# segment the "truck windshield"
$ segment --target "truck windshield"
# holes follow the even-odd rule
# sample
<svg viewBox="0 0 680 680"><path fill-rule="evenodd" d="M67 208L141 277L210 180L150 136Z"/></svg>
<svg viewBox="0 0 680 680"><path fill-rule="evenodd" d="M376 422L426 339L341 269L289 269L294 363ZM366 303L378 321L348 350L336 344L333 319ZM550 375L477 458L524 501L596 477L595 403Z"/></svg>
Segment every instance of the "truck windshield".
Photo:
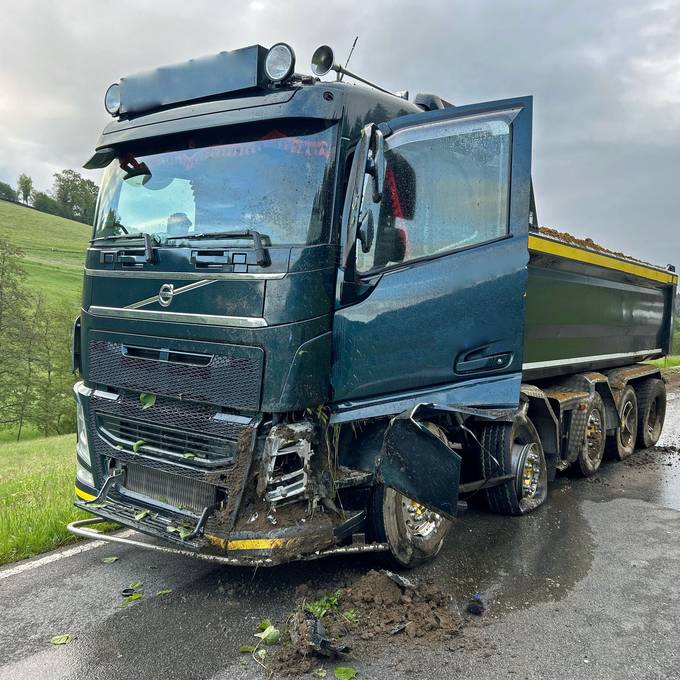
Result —
<svg viewBox="0 0 680 680"><path fill-rule="evenodd" d="M103 178L95 222L94 238L103 238L146 233L157 234L161 243L168 237L216 232L258 230L266 244L316 244L328 241L332 194L336 125L303 129L266 126L241 128L241 132L194 133L174 141L128 150L109 165ZM173 238L168 244L181 245L182 239Z"/></svg>

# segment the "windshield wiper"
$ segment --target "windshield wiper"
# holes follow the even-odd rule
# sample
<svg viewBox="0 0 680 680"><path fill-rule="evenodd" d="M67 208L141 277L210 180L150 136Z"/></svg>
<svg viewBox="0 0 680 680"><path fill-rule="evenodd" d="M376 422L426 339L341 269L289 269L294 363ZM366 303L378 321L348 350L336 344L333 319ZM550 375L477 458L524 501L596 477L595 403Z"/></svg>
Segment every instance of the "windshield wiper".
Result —
<svg viewBox="0 0 680 680"><path fill-rule="evenodd" d="M241 231L225 231L207 232L191 233L180 235L176 235L166 236L166 240L204 240L222 238L251 238L253 241L257 264L261 266L268 266L270 263L267 252L262 242L262 236L257 230L245 230Z"/></svg>
<svg viewBox="0 0 680 680"><path fill-rule="evenodd" d="M145 255L144 259L146 263L151 263L155 261L155 255L154 244L160 244L155 234L151 234L144 232L140 232L133 234L129 234L129 233L107 236L98 237L91 239L90 244L106 240L131 239L143 239L144 243Z"/></svg>

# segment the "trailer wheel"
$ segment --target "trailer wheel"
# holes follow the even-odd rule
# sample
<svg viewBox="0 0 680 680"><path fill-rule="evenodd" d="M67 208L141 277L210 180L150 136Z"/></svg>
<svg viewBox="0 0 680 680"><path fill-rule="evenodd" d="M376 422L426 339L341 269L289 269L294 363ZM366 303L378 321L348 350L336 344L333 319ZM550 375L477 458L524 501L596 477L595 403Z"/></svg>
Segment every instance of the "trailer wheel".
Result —
<svg viewBox="0 0 680 680"><path fill-rule="evenodd" d="M374 489L370 503L368 521L371 540L388 544L392 561L399 567L412 568L435 557L440 551L451 524L447 519L423 506L397 491L380 485ZM432 423L422 423L437 436L446 440L443 430Z"/></svg>
<svg viewBox="0 0 680 680"><path fill-rule="evenodd" d="M604 456L606 441L606 423L604 402L599 394L595 393L590 402L586 417L586 429L584 439L577 458L577 470L584 477L592 476L599 468Z"/></svg>
<svg viewBox="0 0 680 680"><path fill-rule="evenodd" d="M666 407L666 390L665 383L659 379L649 379L640 383L637 390L638 410L638 442L641 447L646 448L654 447L660 437L665 419Z"/></svg>
<svg viewBox="0 0 680 680"><path fill-rule="evenodd" d="M512 479L483 491L487 506L493 512L506 515L524 515L541 505L547 499L548 479L548 471L540 438L534 426L524 414L517 416L512 423L487 423L482 426L480 439L482 470L484 478L512 475Z"/></svg>
<svg viewBox="0 0 680 680"><path fill-rule="evenodd" d="M638 405L635 390L629 385L625 389L621 399L620 408L619 425L616 429L614 435L607 437L606 447L606 451L609 457L618 460L624 460L634 452L638 427Z"/></svg>

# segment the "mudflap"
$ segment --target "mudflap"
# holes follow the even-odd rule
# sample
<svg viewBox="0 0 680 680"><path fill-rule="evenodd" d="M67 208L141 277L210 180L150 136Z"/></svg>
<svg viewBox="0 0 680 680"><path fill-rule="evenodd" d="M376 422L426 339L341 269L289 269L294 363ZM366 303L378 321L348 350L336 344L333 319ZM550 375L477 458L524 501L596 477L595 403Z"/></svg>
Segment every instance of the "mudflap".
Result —
<svg viewBox="0 0 680 680"><path fill-rule="evenodd" d="M450 519L456 518L461 464L461 457L425 426L415 418L416 407L393 418L385 433L382 449L377 461L376 476L378 481L430 509Z"/></svg>

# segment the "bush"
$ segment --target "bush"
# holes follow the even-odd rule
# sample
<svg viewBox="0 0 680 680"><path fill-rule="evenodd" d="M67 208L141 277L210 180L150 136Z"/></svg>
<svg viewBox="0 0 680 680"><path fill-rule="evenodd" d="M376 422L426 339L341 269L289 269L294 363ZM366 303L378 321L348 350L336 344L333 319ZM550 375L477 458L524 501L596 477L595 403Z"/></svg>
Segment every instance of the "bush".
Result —
<svg viewBox="0 0 680 680"><path fill-rule="evenodd" d="M50 196L43 192L34 192L32 202L33 207L43 212L62 217L65 216L63 208L60 203Z"/></svg>
<svg viewBox="0 0 680 680"><path fill-rule="evenodd" d="M17 194L15 190L9 185L3 182L0 182L0 199L12 201L17 201Z"/></svg>

